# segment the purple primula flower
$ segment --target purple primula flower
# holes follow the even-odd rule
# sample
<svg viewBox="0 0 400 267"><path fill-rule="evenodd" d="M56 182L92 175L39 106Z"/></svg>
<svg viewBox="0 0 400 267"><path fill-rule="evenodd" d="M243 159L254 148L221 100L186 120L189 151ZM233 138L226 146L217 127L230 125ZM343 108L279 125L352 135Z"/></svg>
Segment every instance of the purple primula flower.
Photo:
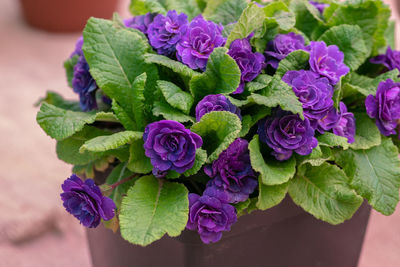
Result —
<svg viewBox="0 0 400 267"><path fill-rule="evenodd" d="M223 95L222 94L219 94L215 95L209 95L203 98L197 105L195 110L196 114L196 121L200 121L201 117L207 113L214 111L228 111L235 114L241 119L242 119L240 109L231 103L231 101Z"/></svg>
<svg viewBox="0 0 400 267"><path fill-rule="evenodd" d="M197 230L202 241L207 244L210 243L215 243L221 239L223 231L229 231L231 227L237 220L236 210L233 206L220 200L216 191L211 189L212 190L206 190L202 196L192 193L189 194L189 217L186 228L190 230Z"/></svg>
<svg viewBox="0 0 400 267"><path fill-rule="evenodd" d="M267 48L265 52L266 58L266 64L271 66L272 68L277 69L279 65L279 62L292 52L296 50L305 49L304 38L300 35L291 32L287 34L278 34L273 40L268 43Z"/></svg>
<svg viewBox="0 0 400 267"><path fill-rule="evenodd" d="M176 47L177 53L176 55L178 60L189 66L190 68L195 69L205 70L209 56L216 47L221 47L225 44L226 40L222 35L223 26L215 24L214 22L204 20L200 14L191 21L186 32Z"/></svg>
<svg viewBox="0 0 400 267"><path fill-rule="evenodd" d="M96 185L92 179L88 179L83 182L79 177L74 174L65 180L62 186L63 193L60 195L66 210L73 215L86 227L92 228L97 227L102 219L106 221L112 219L116 215L114 211L116 207L114 202L109 198L102 195L100 188Z"/></svg>
<svg viewBox="0 0 400 267"><path fill-rule="evenodd" d="M330 5L325 3L313 1L309 1L310 5L311 4L322 14L325 8L326 8Z"/></svg>
<svg viewBox="0 0 400 267"><path fill-rule="evenodd" d="M310 57L309 62L311 70L319 74L328 78L333 85L339 82L340 78L348 73L351 70L343 62L344 58L344 54L339 49L336 45L327 46L325 42L321 41L317 42L311 41L309 46L307 48L308 51L310 51Z"/></svg>
<svg viewBox="0 0 400 267"><path fill-rule="evenodd" d="M174 170L180 174L189 169L192 168L195 160L196 150L202 146L202 140L200 136L186 129L184 125L178 122L169 120L162 120L157 122L152 123L147 126L143 135L144 143L145 155L150 158L153 166L153 174L158 177L162 176L162 174L169 170Z"/></svg>
<svg viewBox="0 0 400 267"><path fill-rule="evenodd" d="M375 57L370 60L371 63L376 64L382 64L389 70L398 69L400 72L400 51L392 50L390 46L387 49L386 53L384 55L380 55Z"/></svg>
<svg viewBox="0 0 400 267"><path fill-rule="evenodd" d="M304 116L308 118L313 128L317 130L318 121L324 118L332 108L334 103L332 99L334 90L327 78L321 77L317 74L311 71L299 70L301 71L289 71L283 76L282 80L288 84L291 85L294 92L302 104Z"/></svg>
<svg viewBox="0 0 400 267"><path fill-rule="evenodd" d="M339 118L338 122L334 128L333 129L333 133L339 136L342 136L347 138L348 139L348 143L354 143L355 132L356 130L355 118L353 113L347 111L347 109L346 105L342 102L340 102L340 107Z"/></svg>
<svg viewBox="0 0 400 267"><path fill-rule="evenodd" d="M170 56L174 54L176 50L176 45L181 39L182 35L184 35L187 29L188 25L187 15L182 12L179 16L176 11L174 10L168 12L166 16L159 14L156 16L151 24L149 24L147 32L150 44L157 52L159 54L167 56Z"/></svg>
<svg viewBox="0 0 400 267"><path fill-rule="evenodd" d="M326 131L328 131L332 129L337 126L337 122L338 123L340 118L340 114L339 114L334 106L332 106L325 116L317 121L317 126L316 130L318 130L318 132L322 134Z"/></svg>
<svg viewBox="0 0 400 267"><path fill-rule="evenodd" d="M312 128L308 119L301 120L298 114L294 114L278 109L277 108L272 116L269 116L259 122L258 132L260 140L268 145L275 152L272 152L276 159L281 161L289 159L292 155L293 151L301 155L307 155L311 153L313 148L314 148L318 145L318 141L314 136L315 130Z"/></svg>
<svg viewBox="0 0 400 267"><path fill-rule="evenodd" d="M238 39L233 41L230 46L228 53L237 63L241 71L241 81L239 86L233 94L239 94L243 92L245 83L254 80L266 66L265 62L265 57L260 53L256 52L252 52L252 48L249 41L249 37L244 39Z"/></svg>
<svg viewBox="0 0 400 267"><path fill-rule="evenodd" d="M400 83L396 83L390 79L385 80L387 81L382 81L378 86L375 96L369 95L366 99L365 104L367 113L369 117L376 119L376 124L382 134L386 136L389 136L396 133L397 122L400 118Z"/></svg>
<svg viewBox="0 0 400 267"><path fill-rule="evenodd" d="M147 14L126 19L123 21L126 27L133 28L138 30L145 34L147 34L147 30L150 23L152 23L154 18L157 14L155 13L147 13Z"/></svg>
<svg viewBox="0 0 400 267"><path fill-rule="evenodd" d="M216 188L227 193L227 202L232 203L236 203L245 201L258 185L255 174L250 163L250 157L248 147L248 143L246 140L238 138L225 150L219 155L218 159L214 161L211 165L205 167L204 170L209 177L214 178L208 182L207 186Z"/></svg>
<svg viewBox="0 0 400 267"><path fill-rule="evenodd" d="M82 45L83 47L83 36L80 36L76 42L75 47L75 48L74 52L70 55L71 58L76 55L81 56L83 56Z"/></svg>
<svg viewBox="0 0 400 267"><path fill-rule="evenodd" d="M94 80L89 71L89 66L84 56L85 55L81 55L78 60L78 61L74 67L74 70L72 82L73 89L75 93L79 94L80 102L80 106L83 111L89 111L97 108L96 98L95 94L98 87L95 80Z"/></svg>

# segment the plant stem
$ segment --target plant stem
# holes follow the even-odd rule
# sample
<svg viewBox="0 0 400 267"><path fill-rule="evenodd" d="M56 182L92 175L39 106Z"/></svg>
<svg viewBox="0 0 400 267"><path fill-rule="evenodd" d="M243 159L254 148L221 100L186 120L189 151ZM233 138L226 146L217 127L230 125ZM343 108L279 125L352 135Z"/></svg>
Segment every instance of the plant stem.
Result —
<svg viewBox="0 0 400 267"><path fill-rule="evenodd" d="M115 189L118 186L129 181L138 176L139 175L135 174L131 176L121 180L111 185L110 184L111 189Z"/></svg>

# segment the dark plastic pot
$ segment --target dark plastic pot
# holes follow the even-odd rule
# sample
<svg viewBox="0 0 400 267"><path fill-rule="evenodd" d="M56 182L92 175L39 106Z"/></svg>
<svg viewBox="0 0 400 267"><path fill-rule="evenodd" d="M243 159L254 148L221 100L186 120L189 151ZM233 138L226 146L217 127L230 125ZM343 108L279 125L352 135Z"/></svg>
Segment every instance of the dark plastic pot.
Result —
<svg viewBox="0 0 400 267"><path fill-rule="evenodd" d="M238 222L233 226L231 232L225 232L222 239L216 244L206 245L201 242L197 233L185 230L179 238L166 237L146 247L135 246L122 239L119 233L115 234L101 226L96 229L89 229L87 233L94 267L170 267L225 267L241 267L246 266L259 267L356 267L359 257L370 213L370 207L365 202L351 220L336 226L317 220L297 206L287 197L281 204L265 212L257 211L239 218Z"/></svg>
<svg viewBox="0 0 400 267"><path fill-rule="evenodd" d="M111 18L113 13L116 9L118 0L20 0L23 14L26 21L33 26L47 31L56 32L73 32L82 31L88 18L92 16L102 18Z"/></svg>

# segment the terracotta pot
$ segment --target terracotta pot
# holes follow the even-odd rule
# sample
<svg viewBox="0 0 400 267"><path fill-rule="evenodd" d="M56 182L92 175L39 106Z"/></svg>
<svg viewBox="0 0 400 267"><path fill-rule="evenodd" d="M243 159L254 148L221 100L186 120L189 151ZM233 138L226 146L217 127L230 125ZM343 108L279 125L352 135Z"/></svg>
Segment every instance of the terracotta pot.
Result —
<svg viewBox="0 0 400 267"><path fill-rule="evenodd" d="M69 32L82 31L88 18L92 16L102 18L111 18L113 13L116 9L118 0L20 0L23 14L26 21L33 26L47 31L56 32Z"/></svg>
<svg viewBox="0 0 400 267"><path fill-rule="evenodd" d="M351 220L336 226L317 220L297 206L287 197L281 204L265 212L258 211L240 218L230 232L225 232L222 239L216 244L206 245L201 242L197 233L185 230L179 238L166 237L146 247L135 246L122 239L119 233L115 234L102 226L96 229L91 229L87 231L90 248L94 267L156 267L163 266L186 267L209 267L218 266L241 267L246 266L261 267L318 267L356 267L357 265L366 229L370 213L370 207L365 202Z"/></svg>

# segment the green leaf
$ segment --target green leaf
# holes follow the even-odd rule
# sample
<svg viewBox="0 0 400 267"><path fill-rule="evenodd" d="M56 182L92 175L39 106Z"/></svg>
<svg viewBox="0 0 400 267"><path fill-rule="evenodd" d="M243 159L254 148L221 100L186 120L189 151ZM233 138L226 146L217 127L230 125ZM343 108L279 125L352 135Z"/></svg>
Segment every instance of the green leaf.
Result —
<svg viewBox="0 0 400 267"><path fill-rule="evenodd" d="M133 172L135 173L146 174L152 171L153 167L151 163L150 158L146 157L144 147L144 142L142 138L140 139L136 139L132 140L129 148L130 156L128 162L127 168Z"/></svg>
<svg viewBox="0 0 400 267"><path fill-rule="evenodd" d="M334 134L329 132L326 132L322 135L318 136L318 144L321 146L325 146L332 147L339 146L343 148L344 150L348 149L350 144L348 143L347 138L340 136Z"/></svg>
<svg viewBox="0 0 400 267"><path fill-rule="evenodd" d="M249 147L251 164L254 170L260 173L260 181L265 185L277 185L285 183L291 179L294 175L296 171L296 161L295 157L291 157L289 160L283 161L269 160L265 160L260 150L259 136L255 135L249 144Z"/></svg>
<svg viewBox="0 0 400 267"><path fill-rule="evenodd" d="M199 75L193 77L190 82L190 89L196 101L200 101L204 96L211 94L229 94L235 91L238 87L240 82L241 72L235 60L225 53L229 50L222 48L215 48L208 60L207 67L205 72Z"/></svg>
<svg viewBox="0 0 400 267"><path fill-rule="evenodd" d="M266 16L266 22L268 26L275 23L279 26L281 30L287 31L294 27L296 22L295 16L289 9L285 3L281 1L275 1L269 3L263 8Z"/></svg>
<svg viewBox="0 0 400 267"><path fill-rule="evenodd" d="M362 203L363 199L354 192L348 185L349 180L345 173L338 167L327 163L324 163L316 168L309 165L303 165L302 170L297 173L296 177L289 182L289 194L295 203L317 218L335 225L350 219Z"/></svg>
<svg viewBox="0 0 400 267"><path fill-rule="evenodd" d="M140 132L128 131L122 131L124 132L113 133L115 134L104 136L99 136L95 138L89 140L85 142L82 146L79 151L82 153L85 151L98 152L102 152L110 150L115 149L132 141L133 140L141 139L144 133Z"/></svg>
<svg viewBox="0 0 400 267"><path fill-rule="evenodd" d="M188 190L181 184L163 181L152 176L145 176L136 181L135 185L128 191L127 196L123 198L121 208L120 218L121 233L122 237L133 244L145 246L161 238L166 234L172 237L178 236L185 228L188 218L189 205L188 200Z"/></svg>
<svg viewBox="0 0 400 267"><path fill-rule="evenodd" d="M324 11L328 26L335 26L344 24L353 25L358 25L361 29L363 33L363 37L369 50L369 55L371 50L373 55L379 54L378 53L379 48L387 46L384 35L388 25L390 14L390 9L381 0L366 0L364 1L354 1L351 3L342 3L339 5L332 5Z"/></svg>
<svg viewBox="0 0 400 267"><path fill-rule="evenodd" d="M334 45L338 46L340 51L344 52L344 62L352 71L357 70L359 66L365 62L369 55L369 51L364 41L363 37L363 33L361 29L358 25L338 25L340 26L335 26L326 31L319 39L323 41L328 45ZM358 42L354 42L355 39Z"/></svg>
<svg viewBox="0 0 400 267"><path fill-rule="evenodd" d="M197 149L196 151L196 155L194 164L192 168L184 172L183 174L187 177L194 175L201 170L202 167L205 163L207 159L207 153L205 150L201 149Z"/></svg>
<svg viewBox="0 0 400 267"><path fill-rule="evenodd" d="M155 97L154 91L155 83L158 78L157 69L156 65L144 63L144 55L152 50L147 39L141 32L121 26L117 23L102 19L90 18L83 33L84 39L83 50L87 61L90 67L90 71L99 86L105 94L111 98L116 100L120 106L124 109L131 119L138 117L137 109L134 114L136 97L142 93L140 87L145 81L145 76L138 76L144 73L147 75L147 82L143 92L149 109ZM140 127L141 118L140 115L138 123ZM143 102L142 97L139 102Z"/></svg>
<svg viewBox="0 0 400 267"><path fill-rule="evenodd" d="M247 6L247 2L244 0L214 0L212 1L208 1L206 8L203 13L205 19L213 21L225 25L236 22L240 17L243 11Z"/></svg>
<svg viewBox="0 0 400 267"><path fill-rule="evenodd" d="M205 114L200 121L194 124L191 128L192 131L200 135L203 140L203 144L202 148L204 148L209 156L207 162L210 163L218 158L219 154L225 150L238 136L241 129L241 123L239 118L234 114L229 112L223 111L216 111Z"/></svg>
<svg viewBox="0 0 400 267"><path fill-rule="evenodd" d="M279 66L276 72L278 76L283 77L286 72L292 70L297 70L308 69L309 67L309 53L303 50L296 50L291 53L284 58L284 59L280 61Z"/></svg>
<svg viewBox="0 0 400 267"><path fill-rule="evenodd" d="M82 131L76 133L70 137L63 140L57 142L56 149L57 155L59 159L67 163L77 165L84 165L99 159L104 156L104 153L95 153L88 151L83 152L85 153L79 153L80 148L86 141L99 136L103 136L112 133L90 126L85 126Z"/></svg>
<svg viewBox="0 0 400 267"><path fill-rule="evenodd" d="M69 137L75 133L81 131L85 125L93 123L96 119L96 114L94 113L76 112L62 109L47 103L43 103L38 113L36 118L38 123L45 132L51 137L59 141Z"/></svg>
<svg viewBox="0 0 400 267"><path fill-rule="evenodd" d="M55 92L49 91L47 91L46 96L42 98L36 103L35 102L35 106L37 106L41 105L41 103L45 102L52 105L62 109L65 109L73 111L81 111L80 105L78 101L74 101L66 100L59 94Z"/></svg>
<svg viewBox="0 0 400 267"><path fill-rule="evenodd" d="M373 120L368 117L366 113L355 113L356 127L355 142L350 145L351 148L356 150L361 149L368 149L374 146L381 144L381 135L378 129Z"/></svg>
<svg viewBox="0 0 400 267"><path fill-rule="evenodd" d="M326 146L322 145L323 146L317 146L317 147L313 149L312 153L306 156L304 156L296 155L297 159L297 165L299 166L308 163L313 166L319 166L323 164L325 162L333 159L333 154L330 148Z"/></svg>
<svg viewBox="0 0 400 267"><path fill-rule="evenodd" d="M196 75L200 74L179 61L173 60L165 56L156 54L149 53L144 55L145 61L146 63L151 64L155 64L160 65L166 67L170 69L174 72L181 75L186 77L191 78Z"/></svg>
<svg viewBox="0 0 400 267"><path fill-rule="evenodd" d="M112 102L112 110L114 111L115 115L127 131L128 130L133 130L137 129L136 123L129 116L121 106L114 100Z"/></svg>
<svg viewBox="0 0 400 267"><path fill-rule="evenodd" d="M396 47L395 37L396 27L396 22L393 20L391 20L390 19L388 28L386 29L385 36L386 41L387 45L393 48ZM384 50L380 53L385 53L386 49L386 47L383 47Z"/></svg>
<svg viewBox="0 0 400 267"><path fill-rule="evenodd" d="M144 92L147 78L147 74L145 72L136 77L132 85L132 108L133 116L135 120L137 128L140 130L144 130L145 125L147 124L145 118L145 99Z"/></svg>
<svg viewBox="0 0 400 267"><path fill-rule="evenodd" d="M131 0L130 7L129 7L131 14L136 16L139 15L144 15L150 12L151 13L158 13L165 14L167 13L165 5L165 0Z"/></svg>
<svg viewBox="0 0 400 267"><path fill-rule="evenodd" d="M195 17L201 13L196 1L197 0L162 0L165 1L166 6L166 10L176 10L178 14L179 13L185 13L188 17L189 20L191 20Z"/></svg>
<svg viewBox="0 0 400 267"><path fill-rule="evenodd" d="M271 81L273 77L269 75L265 74L261 74L257 76L256 79L251 82L246 83L246 89L251 92L255 92L260 90L266 88L267 86Z"/></svg>
<svg viewBox="0 0 400 267"><path fill-rule="evenodd" d="M107 178L106 183L106 184L111 185L120 182L125 179L133 175L133 173L126 167L127 163L121 163L114 167L112 171ZM113 200L117 207L117 210L119 210L121 205L122 197L126 194L130 187L134 185L134 184L137 179L132 179L119 185L112 190L110 195L109 197Z"/></svg>
<svg viewBox="0 0 400 267"><path fill-rule="evenodd" d="M170 82L166 81L157 81L158 88L160 89L167 103L168 103L173 107L178 109L182 111L186 114L190 114L189 113L194 101L193 97L188 93L182 90L174 84Z"/></svg>
<svg viewBox="0 0 400 267"><path fill-rule="evenodd" d="M75 66L79 58L79 56L78 55L74 55L73 57L67 59L64 63L64 67L66 72L66 76L67 78L68 84L71 88L73 87L72 82L74 70L74 66Z"/></svg>
<svg viewBox="0 0 400 267"><path fill-rule="evenodd" d="M176 109L172 107L167 103L164 101L156 101L158 102L154 102L153 113L156 116L161 116L168 120L173 120L184 123L185 122L194 122L195 120L194 118L190 116L185 114L179 110Z"/></svg>
<svg viewBox="0 0 400 267"><path fill-rule="evenodd" d="M246 211L249 206L251 202L251 200L249 199L245 200L247 201L240 202L232 205L235 207L237 214L238 219L241 215L242 216L246 214Z"/></svg>
<svg viewBox="0 0 400 267"><path fill-rule="evenodd" d="M299 114L303 120L303 112L302 105L294 93L291 87L281 80L280 76L274 76L270 84L265 88L260 91L256 94L253 94L248 97L249 100L254 102L260 105L264 105L268 107L275 107L280 106L284 110L291 111L292 113Z"/></svg>
<svg viewBox="0 0 400 267"><path fill-rule="evenodd" d="M256 204L257 208L261 210L266 210L275 206L279 204L285 197L287 193L289 183L285 183L278 185L264 185L261 180L260 178L259 181L259 193L258 200Z"/></svg>
<svg viewBox="0 0 400 267"><path fill-rule="evenodd" d="M266 16L263 8L258 7L255 3L250 3L241 15L234 28L231 32L227 40L225 47L229 48L232 41L239 39L247 38L254 30L263 26L263 23Z"/></svg>
<svg viewBox="0 0 400 267"><path fill-rule="evenodd" d="M340 151L336 156L336 161L345 171L351 180L351 186L362 196L367 199L370 205L376 210L385 215L389 215L394 212L399 200L400 174L400 161L398 157L398 149L389 138L385 138L380 145L371 148L367 150L354 150L350 149L345 151Z"/></svg>

